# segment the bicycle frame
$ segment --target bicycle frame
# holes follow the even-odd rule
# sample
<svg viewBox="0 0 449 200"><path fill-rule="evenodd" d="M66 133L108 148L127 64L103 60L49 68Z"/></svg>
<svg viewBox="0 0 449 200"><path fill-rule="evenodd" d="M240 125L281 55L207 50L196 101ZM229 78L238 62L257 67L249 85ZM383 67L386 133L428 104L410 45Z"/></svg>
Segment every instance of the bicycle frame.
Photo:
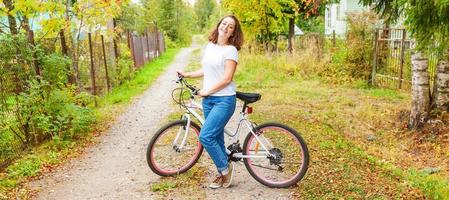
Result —
<svg viewBox="0 0 449 200"><path fill-rule="evenodd" d="M246 115L248 115L244 111L240 111L240 117L236 131L233 133L229 129L225 128L225 133L229 136L233 138L233 144L238 143L240 134L239 130L242 123L246 125L250 132L255 138L265 152L265 154L257 155L244 155L240 152L232 154L232 157L237 158L267 158L267 156L274 156L269 151L273 146L266 138L257 134L253 125L248 119ZM185 108L186 108L188 112L184 113L182 117L184 119L187 121L187 126L190 126L191 121L191 117L189 113L190 113L199 121L202 126L205 121L204 117L196 111L198 110L202 112L203 109L201 104L197 103L192 96L189 101ZM177 150L181 150L184 146L189 132L189 128L185 129L184 133L183 138L180 145L176 146L177 142L182 135L181 127L177 134L173 143L173 148L180 148ZM230 150L226 148L227 154L231 154ZM269 145L268 148L265 144ZM264 140L264 142L261 141Z"/></svg>

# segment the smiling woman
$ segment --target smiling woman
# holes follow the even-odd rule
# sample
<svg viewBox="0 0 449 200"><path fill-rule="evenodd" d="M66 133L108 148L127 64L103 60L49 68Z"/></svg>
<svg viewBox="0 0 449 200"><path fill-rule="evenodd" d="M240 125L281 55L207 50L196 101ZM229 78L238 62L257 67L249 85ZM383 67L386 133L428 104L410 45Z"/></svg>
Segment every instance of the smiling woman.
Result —
<svg viewBox="0 0 449 200"><path fill-rule="evenodd" d="M241 47L243 43L243 34L238 19L232 15L228 15L221 19L209 36L209 42L206 47L201 61L202 69L192 72L178 72L181 76L194 78L199 77L203 77L203 87L197 94L203 97L202 104L205 118L205 122L201 130L199 138L202 145L204 146L214 162L218 173L216 179L208 186L212 188L227 187L232 183L233 164L229 162L224 142L224 128L234 112L236 104L236 86L233 81L233 77L238 63L238 51Z"/></svg>

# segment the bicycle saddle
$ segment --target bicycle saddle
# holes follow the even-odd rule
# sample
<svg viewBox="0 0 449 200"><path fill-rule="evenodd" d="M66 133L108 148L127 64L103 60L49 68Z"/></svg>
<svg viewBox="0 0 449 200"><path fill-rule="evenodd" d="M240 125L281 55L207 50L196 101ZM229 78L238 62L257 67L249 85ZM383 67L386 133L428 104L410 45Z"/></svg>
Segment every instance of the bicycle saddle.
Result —
<svg viewBox="0 0 449 200"><path fill-rule="evenodd" d="M237 90L236 95L236 97L241 100L245 102L246 104L253 103L259 100L260 100L261 96L260 94L256 93L248 93L238 92Z"/></svg>

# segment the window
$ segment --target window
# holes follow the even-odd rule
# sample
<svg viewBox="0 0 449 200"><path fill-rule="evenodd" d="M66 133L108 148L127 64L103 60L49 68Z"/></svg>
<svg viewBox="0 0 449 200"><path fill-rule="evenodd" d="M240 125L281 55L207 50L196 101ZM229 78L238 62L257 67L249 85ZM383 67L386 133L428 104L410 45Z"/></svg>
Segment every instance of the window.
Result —
<svg viewBox="0 0 449 200"><path fill-rule="evenodd" d="M337 5L336 8L336 20L341 20L340 11L340 5Z"/></svg>

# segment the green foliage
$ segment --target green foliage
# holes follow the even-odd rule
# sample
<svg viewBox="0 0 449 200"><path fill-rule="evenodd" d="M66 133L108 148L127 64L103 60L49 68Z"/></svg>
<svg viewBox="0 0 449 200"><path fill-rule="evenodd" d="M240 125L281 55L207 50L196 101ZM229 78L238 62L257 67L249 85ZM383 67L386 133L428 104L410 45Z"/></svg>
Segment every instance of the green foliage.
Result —
<svg viewBox="0 0 449 200"><path fill-rule="evenodd" d="M373 35L375 28L375 24L377 20L376 15L370 12L363 12L359 13L353 13L349 14L347 18L348 26L348 30L346 34L346 44L348 52L345 58L345 62L349 71L349 75L355 78L359 78L367 80L369 79L371 72L371 64L373 52L372 43L373 45Z"/></svg>
<svg viewBox="0 0 449 200"><path fill-rule="evenodd" d="M17 150L13 147L17 145L12 145L15 143L14 136L7 127L3 126L1 126L0 129L0 163L5 161L14 156L15 150ZM5 124L7 123L3 123L1 124Z"/></svg>
<svg viewBox="0 0 449 200"><path fill-rule="evenodd" d="M140 33L142 33L153 23L150 19L145 16L145 11L144 7L138 4L131 3L129 4L125 4L122 8L122 14L118 17L117 21L120 25L122 27L126 30L134 30Z"/></svg>
<svg viewBox="0 0 449 200"><path fill-rule="evenodd" d="M164 41L168 48L179 48L181 45L178 44L174 41L168 37L166 37L165 40L166 41Z"/></svg>
<svg viewBox="0 0 449 200"><path fill-rule="evenodd" d="M144 67L137 71L132 80L126 81L121 85L113 89L112 92L106 95L101 99L99 101L100 106L111 106L118 103L128 102L136 95L147 89L149 84L156 79L159 74L163 71L164 67L170 63L173 59L179 49L169 49L158 58L149 63ZM111 113L103 113L108 115Z"/></svg>
<svg viewBox="0 0 449 200"><path fill-rule="evenodd" d="M28 119L27 123L21 125L26 127L20 132L24 133L22 137L26 143L35 144L47 138L57 136L65 140L81 136L89 131L90 127L90 124L94 122L94 117L92 111L88 108L83 107L79 105L74 104L76 97L75 91L66 88L60 89L53 87L46 80L37 81L35 80L30 82L30 86L28 90L20 94L18 104L17 103L18 108L17 119Z"/></svg>
<svg viewBox="0 0 449 200"><path fill-rule="evenodd" d="M38 173L40 169L42 163L40 159L36 156L30 156L25 159L20 161L9 167L8 167L7 171L9 176L12 177L21 177L32 176Z"/></svg>
<svg viewBox="0 0 449 200"><path fill-rule="evenodd" d="M397 21L402 17L404 17L407 28L412 34L412 36L416 39L418 49L425 50L430 46L435 44L435 42L439 44L440 50L448 49L449 37L449 4L447 0L438 0L434 1L424 0L362 0L360 1L366 5L375 5L375 10L387 19L387 23Z"/></svg>
<svg viewBox="0 0 449 200"><path fill-rule="evenodd" d="M199 31L203 31L206 27L207 29L209 24L211 18L210 18L213 13L213 12L217 6L215 0L197 0L194 6L194 10L196 15L197 27Z"/></svg>
<svg viewBox="0 0 449 200"><path fill-rule="evenodd" d="M275 41L280 34L285 33L286 27L286 23L285 19L287 14L282 12L282 5L277 0L261 1L252 0L248 1L230 0L226 0L222 2L225 9L234 14L238 17L242 24L246 38L251 41L251 40L260 43L267 44L271 42ZM289 2L287 4L289 5L293 2Z"/></svg>
<svg viewBox="0 0 449 200"><path fill-rule="evenodd" d="M110 76L112 81L112 85L118 85L122 84L133 77L135 72L134 69L134 64L132 58L131 52L126 43L119 43L118 46L120 54L114 70L110 70Z"/></svg>
<svg viewBox="0 0 449 200"><path fill-rule="evenodd" d="M29 109L34 109L35 116L33 116L29 126L38 127L34 130L42 132L44 129L48 131L46 136L52 139L34 148L30 154L19 159L12 165L10 165L4 173L0 173L0 192L11 189L19 185L30 176L33 176L39 173L43 166L60 163L66 155L72 155L76 154L76 150L86 142L89 137L86 134L95 122L103 123L112 118L120 107L116 103L121 102L121 105L126 102L130 102L133 97L147 89L149 84L153 82L178 53L179 49L168 49L165 53L137 71L134 77L123 84L114 88L111 92L104 96L99 98L99 106L93 110L86 108L93 104L93 97L84 91L74 96L75 88L63 89L51 89L54 92L47 93L50 90L49 83L45 81L38 83L31 83L30 86L33 92L29 91L23 93L22 96L33 99L36 103ZM3 131L4 126L0 126L0 147L11 145L8 141L8 137L13 137L11 132L6 134ZM42 122L35 121L36 118L42 119ZM0 153L8 152L2 148ZM15 148L13 153L18 154ZM31 104L31 99L27 103ZM94 127L98 128L99 124ZM41 92L42 96L38 95ZM22 99L19 101L26 101Z"/></svg>
<svg viewBox="0 0 449 200"><path fill-rule="evenodd" d="M151 186L151 191L156 192L161 192L166 191L173 188L176 188L176 184L170 181L162 181L164 182L157 183L153 183Z"/></svg>
<svg viewBox="0 0 449 200"><path fill-rule="evenodd" d="M51 54L49 55L44 55L41 61L42 69L43 79L47 81L52 85L58 86L59 87L63 87L66 82L67 84L67 76L70 72L68 67L66 67L72 63L69 59L58 54Z"/></svg>
<svg viewBox="0 0 449 200"><path fill-rule="evenodd" d="M420 188L426 192L428 198L433 199L446 199L449 195L449 180L445 180L437 176L430 175L423 173L418 172L415 170L410 170L407 176L407 178L411 180L413 186L416 187Z"/></svg>
<svg viewBox="0 0 449 200"><path fill-rule="evenodd" d="M93 0L76 0L73 5L73 11L77 19L83 19L79 21L79 25L87 29L88 31L93 32L97 29L99 25L106 26L109 20L119 16L122 12L121 7L121 1L115 1Z"/></svg>
<svg viewBox="0 0 449 200"><path fill-rule="evenodd" d="M366 95L383 99L395 100L396 99L406 99L406 96L397 91L391 89L375 88L370 88L372 89L367 89L363 90Z"/></svg>
<svg viewBox="0 0 449 200"><path fill-rule="evenodd" d="M324 34L324 26L325 28L324 21L324 15L319 15L321 16L314 17L310 17L310 18L306 20L302 19L297 20L298 27L300 27L303 32L313 32L317 33Z"/></svg>
<svg viewBox="0 0 449 200"><path fill-rule="evenodd" d="M251 43L254 42L265 45L265 50L270 45L274 46L280 35L288 35L288 19L298 19L302 23L301 21L308 21L309 19L316 19L310 17L317 14L320 8L323 9L327 1L306 0L308 1L300 0L270 0L266 1L252 0L245 1L235 0L224 0L222 3L224 7L227 11L235 14L241 20L244 30L245 36Z"/></svg>
<svg viewBox="0 0 449 200"><path fill-rule="evenodd" d="M193 25L193 10L184 2L180 0L163 0L159 2L160 8L160 12L158 15L158 27L163 30L168 37L173 41L183 46L190 44L192 35Z"/></svg>

